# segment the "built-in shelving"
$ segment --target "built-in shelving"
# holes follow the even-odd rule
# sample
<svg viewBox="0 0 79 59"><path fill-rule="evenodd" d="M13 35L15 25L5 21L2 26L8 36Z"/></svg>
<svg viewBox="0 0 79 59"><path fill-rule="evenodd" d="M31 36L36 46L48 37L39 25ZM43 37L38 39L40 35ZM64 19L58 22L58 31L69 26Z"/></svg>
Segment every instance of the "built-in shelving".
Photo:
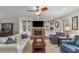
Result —
<svg viewBox="0 0 79 59"><path fill-rule="evenodd" d="M19 26L20 32L19 30L20 33L24 31L22 30L26 30L28 33L29 35L29 32L32 36L32 29L33 29L35 28L31 26L33 25L32 22L34 20L30 20L25 18L26 19L20 19L19 22ZM44 25L43 29L44 27L45 36L49 36L51 34L49 33L55 32L56 28L55 23L57 21L51 20L48 20L44 21Z"/></svg>

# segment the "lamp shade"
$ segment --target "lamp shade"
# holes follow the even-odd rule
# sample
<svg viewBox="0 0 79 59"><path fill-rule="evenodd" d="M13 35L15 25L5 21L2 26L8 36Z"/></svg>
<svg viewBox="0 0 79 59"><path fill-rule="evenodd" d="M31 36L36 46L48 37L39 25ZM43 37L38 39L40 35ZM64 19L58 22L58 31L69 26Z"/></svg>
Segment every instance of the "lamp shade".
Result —
<svg viewBox="0 0 79 59"><path fill-rule="evenodd" d="M70 27L68 26L67 26L63 29L66 31L70 31Z"/></svg>

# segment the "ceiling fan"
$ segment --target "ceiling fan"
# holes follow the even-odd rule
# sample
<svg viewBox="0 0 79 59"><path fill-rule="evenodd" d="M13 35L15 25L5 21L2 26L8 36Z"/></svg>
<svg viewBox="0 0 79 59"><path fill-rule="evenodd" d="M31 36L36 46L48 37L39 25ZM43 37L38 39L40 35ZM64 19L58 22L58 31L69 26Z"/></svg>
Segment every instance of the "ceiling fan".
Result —
<svg viewBox="0 0 79 59"><path fill-rule="evenodd" d="M45 6L36 6L35 9L30 9L26 11L31 12L35 12L37 14L35 15L40 15L49 9Z"/></svg>

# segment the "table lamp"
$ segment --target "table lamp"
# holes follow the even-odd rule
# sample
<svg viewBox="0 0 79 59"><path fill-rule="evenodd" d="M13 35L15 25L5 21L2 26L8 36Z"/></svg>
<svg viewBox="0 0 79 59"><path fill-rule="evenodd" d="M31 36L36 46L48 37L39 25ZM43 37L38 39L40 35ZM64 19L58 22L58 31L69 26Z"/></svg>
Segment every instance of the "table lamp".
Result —
<svg viewBox="0 0 79 59"><path fill-rule="evenodd" d="M66 36L68 39L69 35L70 27L68 26L65 27L65 32L67 33Z"/></svg>

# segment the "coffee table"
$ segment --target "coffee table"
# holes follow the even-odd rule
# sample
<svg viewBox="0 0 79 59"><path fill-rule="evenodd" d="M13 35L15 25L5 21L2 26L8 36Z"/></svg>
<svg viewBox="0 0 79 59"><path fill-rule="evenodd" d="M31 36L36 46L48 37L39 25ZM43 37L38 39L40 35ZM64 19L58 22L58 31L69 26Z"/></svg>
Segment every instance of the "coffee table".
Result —
<svg viewBox="0 0 79 59"><path fill-rule="evenodd" d="M41 40L39 43L36 38L33 42L32 47L32 52L35 53L45 53L45 49L46 43L45 45L44 39L41 39Z"/></svg>

